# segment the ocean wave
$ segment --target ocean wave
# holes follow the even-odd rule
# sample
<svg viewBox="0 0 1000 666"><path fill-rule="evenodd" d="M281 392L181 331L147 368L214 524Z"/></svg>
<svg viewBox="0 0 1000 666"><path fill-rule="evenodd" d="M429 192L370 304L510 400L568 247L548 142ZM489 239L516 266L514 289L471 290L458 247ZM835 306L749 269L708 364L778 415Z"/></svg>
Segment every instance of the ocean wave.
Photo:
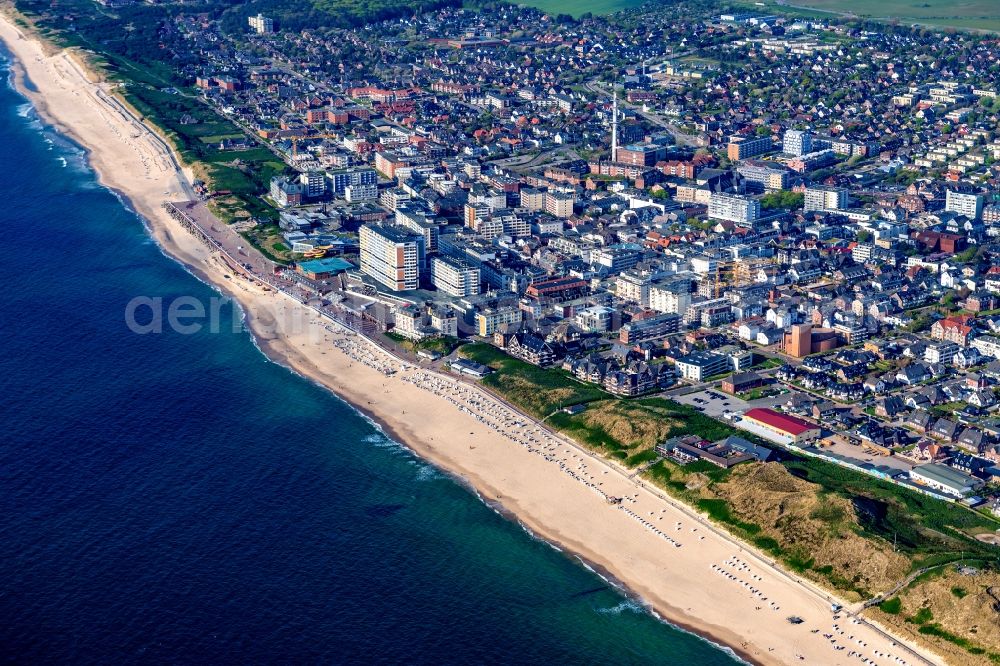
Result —
<svg viewBox="0 0 1000 666"><path fill-rule="evenodd" d="M33 105L29 102L25 102L16 106L15 109L18 116L23 118L27 118L33 115L35 110Z"/></svg>
<svg viewBox="0 0 1000 666"><path fill-rule="evenodd" d="M418 470L416 476L416 480L422 482L438 480L445 477L433 466L425 463L417 463Z"/></svg>
<svg viewBox="0 0 1000 666"><path fill-rule="evenodd" d="M610 608L598 608L597 612L602 614L619 615L624 612L629 611L642 614L648 610L646 608L632 600L627 599Z"/></svg>

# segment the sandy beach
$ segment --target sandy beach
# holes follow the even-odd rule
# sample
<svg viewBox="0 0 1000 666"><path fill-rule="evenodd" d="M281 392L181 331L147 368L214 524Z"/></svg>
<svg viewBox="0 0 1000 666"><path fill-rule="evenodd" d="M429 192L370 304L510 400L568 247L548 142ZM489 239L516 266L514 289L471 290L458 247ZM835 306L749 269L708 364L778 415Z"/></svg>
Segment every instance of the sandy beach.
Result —
<svg viewBox="0 0 1000 666"><path fill-rule="evenodd" d="M163 202L189 198L188 182L162 141L112 100L111 88L90 74L76 57L65 52L47 53L40 43L27 37L5 18L0 18L0 37L17 58L14 80L46 120L89 150L89 159L103 183L129 199L165 252L241 303L259 346L271 358L331 389L374 419L412 450L473 486L485 500L496 503L538 535L575 554L620 582L667 620L732 648L744 660L765 664L869 664L890 665L944 663L939 657L887 635L880 628L845 614L834 620L829 593L776 568L766 559L714 528L702 517L628 476L628 472L548 431L471 384L400 361L291 298L234 277L215 252L185 230L160 207ZM788 622L790 615L803 619L801 625ZM23 85L25 72L35 89Z"/></svg>

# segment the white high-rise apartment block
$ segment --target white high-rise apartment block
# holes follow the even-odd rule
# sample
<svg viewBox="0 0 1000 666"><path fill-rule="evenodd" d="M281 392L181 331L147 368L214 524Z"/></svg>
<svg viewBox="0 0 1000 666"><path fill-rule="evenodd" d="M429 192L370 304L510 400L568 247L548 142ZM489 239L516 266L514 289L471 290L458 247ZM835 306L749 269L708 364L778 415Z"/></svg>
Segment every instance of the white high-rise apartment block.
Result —
<svg viewBox="0 0 1000 666"><path fill-rule="evenodd" d="M649 307L656 311L664 313L684 314L691 304L692 295L687 292L678 292L665 286L653 285L649 291Z"/></svg>
<svg viewBox="0 0 1000 666"><path fill-rule="evenodd" d="M783 140L783 153L800 157L813 151L813 138L812 134L806 131L798 130L787 130L784 135Z"/></svg>
<svg viewBox="0 0 1000 666"><path fill-rule="evenodd" d="M419 288L419 267L424 237L399 226L363 225L359 231L361 271L393 291L398 291L415 289Z"/></svg>
<svg viewBox="0 0 1000 666"><path fill-rule="evenodd" d="M448 257L436 256L431 259L430 266L432 284L440 291L456 297L474 296L480 293L480 269L470 263Z"/></svg>
<svg viewBox="0 0 1000 666"><path fill-rule="evenodd" d="M570 192L547 191L544 196L544 204L546 212L556 217L563 218L572 217L575 200L574 194Z"/></svg>
<svg viewBox="0 0 1000 666"><path fill-rule="evenodd" d="M963 215L971 219L978 219L981 217L983 208L983 197L981 194L965 193L949 189L946 193L946 203L945 210L949 212L955 212L956 214Z"/></svg>
<svg viewBox="0 0 1000 666"><path fill-rule="evenodd" d="M625 271L615 279L615 294L621 300L632 303L635 303L643 307L649 307L649 297L651 281L648 275L643 275L630 271Z"/></svg>
<svg viewBox="0 0 1000 666"><path fill-rule="evenodd" d="M345 189L345 198L347 202L355 202L378 199L378 190L377 185L363 184L357 185L348 185Z"/></svg>
<svg viewBox="0 0 1000 666"><path fill-rule="evenodd" d="M274 32L274 26L273 19L263 16L260 12L258 15L248 17L248 25L258 34L268 34Z"/></svg>
<svg viewBox="0 0 1000 666"><path fill-rule="evenodd" d="M848 191L845 189L826 186L811 186L806 188L804 196L804 212L835 210L843 210L847 209L849 201Z"/></svg>
<svg viewBox="0 0 1000 666"><path fill-rule="evenodd" d="M708 208L708 216L713 219L730 221L740 224L747 224L759 219L761 210L760 202L750 197L741 195L715 192L711 196Z"/></svg>

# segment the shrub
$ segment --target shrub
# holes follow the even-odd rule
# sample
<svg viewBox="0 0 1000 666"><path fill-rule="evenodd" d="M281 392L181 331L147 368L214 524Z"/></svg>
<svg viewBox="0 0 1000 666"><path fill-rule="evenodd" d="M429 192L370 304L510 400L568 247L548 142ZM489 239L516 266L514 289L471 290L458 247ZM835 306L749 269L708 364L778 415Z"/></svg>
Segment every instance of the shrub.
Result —
<svg viewBox="0 0 1000 666"><path fill-rule="evenodd" d="M898 615L902 609L902 600L898 597L894 597L884 601L879 604L879 608L885 613L893 615Z"/></svg>

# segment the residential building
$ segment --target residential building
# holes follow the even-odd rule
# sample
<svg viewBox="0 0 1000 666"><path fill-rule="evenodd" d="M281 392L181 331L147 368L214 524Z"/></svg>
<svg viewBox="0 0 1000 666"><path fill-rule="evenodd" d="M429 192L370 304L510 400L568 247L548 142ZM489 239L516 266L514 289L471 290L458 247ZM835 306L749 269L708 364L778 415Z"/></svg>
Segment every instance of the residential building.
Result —
<svg viewBox="0 0 1000 666"><path fill-rule="evenodd" d="M307 199L314 201L320 199L326 195L327 189L326 178L322 172L314 171L309 171L300 174L299 178L300 182L304 187L304 194Z"/></svg>
<svg viewBox="0 0 1000 666"><path fill-rule="evenodd" d="M348 187L355 186L371 186L375 187L377 192L378 175L374 169L368 168L358 168L328 172L327 177L329 182L331 194L336 197L343 196L346 192ZM393 200L389 208L394 211L399 201ZM406 199L410 198L410 194L405 194Z"/></svg>
<svg viewBox="0 0 1000 666"><path fill-rule="evenodd" d="M956 190L948 189L946 193L946 201L945 210L949 212L953 212L971 219L977 220L981 218L983 210L983 203L984 199L982 194L960 192Z"/></svg>
<svg viewBox="0 0 1000 666"><path fill-rule="evenodd" d="M650 299L651 279L648 275L644 275L633 272L627 271L618 276L615 280L615 294L620 300L640 305L642 307L650 307Z"/></svg>
<svg viewBox="0 0 1000 666"><path fill-rule="evenodd" d="M660 314L638 319L634 319L620 328L619 341L625 344L632 344L665 337L680 330L680 317L675 314Z"/></svg>
<svg viewBox="0 0 1000 666"><path fill-rule="evenodd" d="M708 216L714 219L731 221L742 226L750 226L755 220L759 219L761 211L760 202L750 197L742 195L714 192L711 196L708 208Z"/></svg>
<svg viewBox="0 0 1000 666"><path fill-rule="evenodd" d="M747 189L758 192L781 190L788 188L790 171L784 166L774 162L766 162L755 160L746 160L737 167L737 172L744 177L747 184Z"/></svg>
<svg viewBox="0 0 1000 666"><path fill-rule="evenodd" d="M970 342L973 329L971 323L974 318L972 315L957 315L936 321L931 328L931 337L936 340L941 340L953 342L962 347L968 346Z"/></svg>
<svg viewBox="0 0 1000 666"><path fill-rule="evenodd" d="M305 200L305 195L306 187L301 183L284 176L279 176L271 179L269 190L269 195L279 207L284 208L301 205Z"/></svg>
<svg viewBox="0 0 1000 666"><path fill-rule="evenodd" d="M475 319L477 334L483 337L489 337L494 335L502 326L507 325L520 324L523 319L523 313L517 306L506 306L505 307L489 308L479 311L475 315Z"/></svg>
<svg viewBox="0 0 1000 666"><path fill-rule="evenodd" d="M606 306L596 305L585 308L576 311L574 318L576 324L582 331L593 333L603 333L612 329L614 320L615 310Z"/></svg>
<svg viewBox="0 0 1000 666"><path fill-rule="evenodd" d="M554 216L560 218L567 218L572 216L575 200L574 194L570 192L548 191L544 195L544 201L545 211Z"/></svg>
<svg viewBox="0 0 1000 666"><path fill-rule="evenodd" d="M436 256L431 258L430 263L431 282L435 288L443 292L456 297L463 297L476 295L480 293L480 269L469 262L445 256Z"/></svg>
<svg viewBox="0 0 1000 666"><path fill-rule="evenodd" d="M415 289L419 288L420 268L424 251L424 237L403 227L386 225L371 225L366 224L359 229L361 271L389 289L396 291Z"/></svg>
<svg viewBox="0 0 1000 666"><path fill-rule="evenodd" d="M772 150L773 144L771 137L768 136L764 137L734 137L730 138L727 148L727 155L730 160L736 161L745 159L766 153Z"/></svg>
<svg viewBox="0 0 1000 666"><path fill-rule="evenodd" d="M378 189L376 185L372 184L359 184L346 186L344 193L344 197L347 202L351 203L363 201L369 201L378 198Z"/></svg>
<svg viewBox="0 0 1000 666"><path fill-rule="evenodd" d="M728 357L709 351L695 351L676 360L675 366L682 377L691 381L700 382L707 378L724 372L730 368L730 363Z"/></svg>
<svg viewBox="0 0 1000 666"><path fill-rule="evenodd" d="M544 299L557 302L561 302L578 298L588 293L589 287L587 281L573 277L561 277L545 280L539 280L529 285L525 291L526 297L534 299Z"/></svg>
<svg viewBox="0 0 1000 666"><path fill-rule="evenodd" d="M597 249L591 252L590 258L593 265L606 267L609 273L614 274L619 273L635 266L642 258L642 252L636 249L619 245L615 245Z"/></svg>
<svg viewBox="0 0 1000 666"><path fill-rule="evenodd" d="M951 363L961 348L953 342L944 341L934 344L929 344L925 349L924 356L924 360L929 363Z"/></svg>
<svg viewBox="0 0 1000 666"><path fill-rule="evenodd" d="M992 336L978 336L970 343L973 348L977 349L982 355L991 357L996 359L1000 359L1000 337Z"/></svg>
<svg viewBox="0 0 1000 666"><path fill-rule="evenodd" d="M734 373L722 381L721 386L722 390L733 395L760 387L764 385L764 379L755 372L749 371L748 372Z"/></svg>
<svg viewBox="0 0 1000 666"><path fill-rule="evenodd" d="M795 130L787 130L783 137L783 152L797 157L813 152L813 136L809 131Z"/></svg>
<svg viewBox="0 0 1000 666"><path fill-rule="evenodd" d="M545 191L526 187L521 189L519 194L520 200L520 206L530 211L540 211L545 209Z"/></svg>
<svg viewBox="0 0 1000 666"><path fill-rule="evenodd" d="M825 186L808 186L805 191L803 208L804 212L821 211L837 211L847 209L849 202L849 197L847 189Z"/></svg>
<svg viewBox="0 0 1000 666"><path fill-rule="evenodd" d="M651 285L649 289L649 307L658 312L683 315L691 304L692 296L690 292L683 289L683 285L679 287L675 285Z"/></svg>
<svg viewBox="0 0 1000 666"><path fill-rule="evenodd" d="M544 340L545 339L533 333L518 333L509 337L505 349L510 355L537 366L543 367L556 363L557 357L555 348Z"/></svg>
<svg viewBox="0 0 1000 666"><path fill-rule="evenodd" d="M248 23L251 29L257 34L268 34L274 32L274 23L272 18L263 16L263 14L259 13L257 15L248 17Z"/></svg>

